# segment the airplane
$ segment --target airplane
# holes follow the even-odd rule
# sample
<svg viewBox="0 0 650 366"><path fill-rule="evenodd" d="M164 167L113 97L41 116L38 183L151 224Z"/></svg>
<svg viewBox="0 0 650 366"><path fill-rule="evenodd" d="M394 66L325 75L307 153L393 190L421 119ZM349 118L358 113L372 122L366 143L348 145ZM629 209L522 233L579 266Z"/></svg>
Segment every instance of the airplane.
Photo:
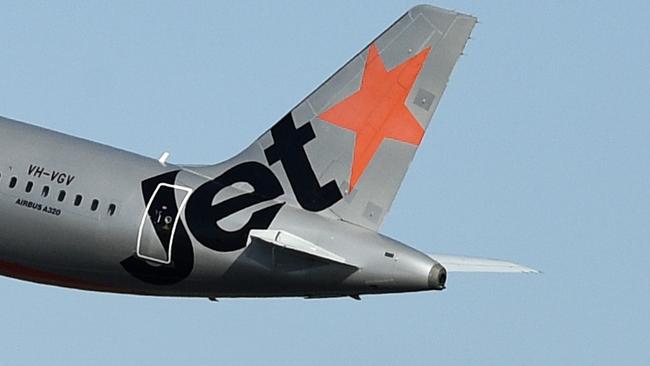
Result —
<svg viewBox="0 0 650 366"><path fill-rule="evenodd" d="M170 163L166 152L158 160L6 118L0 118L0 214L4 221L0 233L0 273L5 276L55 286L103 292L153 296L217 298L283 297L330 298L446 289L447 272L537 272L530 268L506 261L424 253L378 232L436 109L452 71L478 19L472 16L427 5L416 6L408 11L237 156L213 165L182 165Z"/></svg>

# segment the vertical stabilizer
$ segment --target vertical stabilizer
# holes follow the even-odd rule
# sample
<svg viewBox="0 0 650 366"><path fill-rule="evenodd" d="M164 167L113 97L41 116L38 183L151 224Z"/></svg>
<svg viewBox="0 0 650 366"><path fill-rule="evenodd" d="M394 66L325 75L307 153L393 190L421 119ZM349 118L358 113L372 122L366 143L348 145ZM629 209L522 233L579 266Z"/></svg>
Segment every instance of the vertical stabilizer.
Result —
<svg viewBox="0 0 650 366"><path fill-rule="evenodd" d="M374 230L379 228L397 193L400 185L437 107L453 68L465 45L476 22L474 17L426 5L420 5L411 9L299 104L245 151L228 162L211 167L200 169L202 174L214 176L227 167L245 161L255 161L268 166L279 179L284 191L283 200L307 210L338 218Z"/></svg>

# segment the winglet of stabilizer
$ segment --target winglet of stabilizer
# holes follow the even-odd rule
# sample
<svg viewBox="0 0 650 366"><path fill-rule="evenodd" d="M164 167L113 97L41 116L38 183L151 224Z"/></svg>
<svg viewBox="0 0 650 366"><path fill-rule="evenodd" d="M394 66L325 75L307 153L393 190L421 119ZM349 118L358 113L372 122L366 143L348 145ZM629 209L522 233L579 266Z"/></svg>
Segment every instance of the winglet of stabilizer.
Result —
<svg viewBox="0 0 650 366"><path fill-rule="evenodd" d="M540 273L540 271L514 263L501 260L481 258L445 255L439 254L429 254L430 257L441 264L449 272L481 272L504 273Z"/></svg>

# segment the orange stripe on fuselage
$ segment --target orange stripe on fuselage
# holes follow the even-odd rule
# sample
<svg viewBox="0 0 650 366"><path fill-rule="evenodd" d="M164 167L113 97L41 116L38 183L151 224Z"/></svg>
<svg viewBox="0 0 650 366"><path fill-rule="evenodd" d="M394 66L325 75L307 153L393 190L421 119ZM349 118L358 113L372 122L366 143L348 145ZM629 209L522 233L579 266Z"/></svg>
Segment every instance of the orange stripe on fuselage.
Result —
<svg viewBox="0 0 650 366"><path fill-rule="evenodd" d="M129 292L109 286L98 284L75 278L61 275L28 267L23 265L8 262L4 261L0 261L0 274L10 277L38 283L79 289L106 292Z"/></svg>

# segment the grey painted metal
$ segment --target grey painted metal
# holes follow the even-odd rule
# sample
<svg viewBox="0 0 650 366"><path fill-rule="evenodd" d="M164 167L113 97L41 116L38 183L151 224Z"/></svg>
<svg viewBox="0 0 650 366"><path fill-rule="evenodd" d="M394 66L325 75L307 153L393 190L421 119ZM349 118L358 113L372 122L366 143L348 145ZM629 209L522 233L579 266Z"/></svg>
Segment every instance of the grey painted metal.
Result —
<svg viewBox="0 0 650 366"><path fill-rule="evenodd" d="M263 150L275 142L268 131L242 153L225 162L210 166L179 166L12 120L0 118L0 144L4 152L0 157L0 214L4 219L0 231L0 270L7 275L39 282L102 291L162 296L241 297L297 296L322 297L443 289L447 271L437 261L417 250L377 232L392 202L417 147L396 141L384 141L353 193L347 192L354 142L353 133L320 120L317 115L358 90L368 52L367 47L290 112L297 128L311 122L316 138L304 146L319 183L334 180L346 196L329 209L313 213L300 207L282 164L268 164ZM232 251L210 250L196 238L188 226L187 207L180 206L178 226L188 232L193 254L193 267L187 277L172 284L154 284L135 277L124 269L120 262L134 255L154 266L173 266L172 250L167 253L155 247L155 228L142 220L147 211L143 195L143 181L162 174L179 171L172 182L177 203L208 182L243 162L257 162L268 167L278 179L285 193L278 197L255 204L219 221L220 228L233 231L245 225L252 213L279 203L283 204L267 230L250 236L245 247ZM371 44L376 45L387 68L394 67L425 48L431 46L431 52L407 100L407 107L424 128L428 126L453 67L463 48L476 21L474 17L429 6L417 6L409 11ZM245 184L235 183L221 190L214 199L221 202L251 192ZM285 233L285 237L273 243L268 233ZM73 201L76 194L82 197L79 206ZM66 199L58 200L59 191L65 191ZM140 234L146 247L138 248ZM33 187L28 193L25 188L29 181ZM50 189L46 197L43 190L46 186Z"/></svg>

